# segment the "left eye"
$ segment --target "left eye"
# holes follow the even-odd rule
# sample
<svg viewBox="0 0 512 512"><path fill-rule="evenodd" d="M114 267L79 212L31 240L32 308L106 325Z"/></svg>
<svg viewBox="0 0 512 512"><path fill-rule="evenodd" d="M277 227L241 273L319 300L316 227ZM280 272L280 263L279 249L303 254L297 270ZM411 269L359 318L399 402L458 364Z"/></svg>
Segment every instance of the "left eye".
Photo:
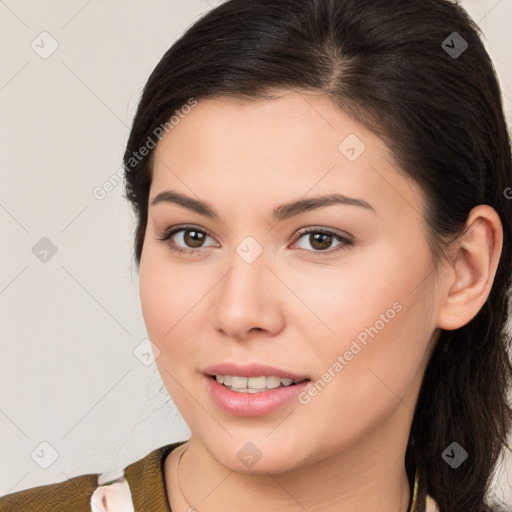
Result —
<svg viewBox="0 0 512 512"><path fill-rule="evenodd" d="M205 238L212 236L206 231L192 226L188 227L178 226L169 229L156 238L161 241L166 241L171 250L181 253L198 253L200 249L207 247L203 245ZM328 254L355 244L352 240L333 231L324 229L310 229L310 230L300 233L295 239L292 245L296 245L301 239L307 239L313 248L312 250L302 247L298 247L314 254L325 254L334 240L338 240L340 248L333 251L328 251ZM171 239L179 233L182 233L181 238L185 248Z"/></svg>
<svg viewBox="0 0 512 512"><path fill-rule="evenodd" d="M304 232L298 236L294 244L299 240L307 236L309 237L306 238L315 250L312 251L306 248L305 250L315 253L326 253L325 249L328 249L334 239L340 242L337 246L349 246L353 244L352 240L333 231L321 229L315 229ZM336 251L328 251L330 253Z"/></svg>

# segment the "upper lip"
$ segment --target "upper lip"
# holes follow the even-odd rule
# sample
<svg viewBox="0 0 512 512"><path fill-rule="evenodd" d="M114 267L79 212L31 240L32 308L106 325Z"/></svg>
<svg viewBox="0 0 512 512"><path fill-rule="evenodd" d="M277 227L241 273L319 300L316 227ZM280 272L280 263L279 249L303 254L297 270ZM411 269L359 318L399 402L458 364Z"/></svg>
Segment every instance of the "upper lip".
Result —
<svg viewBox="0 0 512 512"><path fill-rule="evenodd" d="M214 375L227 375L248 377L271 376L275 376L283 378L290 378L297 382L310 379L308 376L301 374L296 374L286 370L264 364L254 362L243 365L236 364L232 362L224 362L209 366L203 370L203 374L211 376Z"/></svg>

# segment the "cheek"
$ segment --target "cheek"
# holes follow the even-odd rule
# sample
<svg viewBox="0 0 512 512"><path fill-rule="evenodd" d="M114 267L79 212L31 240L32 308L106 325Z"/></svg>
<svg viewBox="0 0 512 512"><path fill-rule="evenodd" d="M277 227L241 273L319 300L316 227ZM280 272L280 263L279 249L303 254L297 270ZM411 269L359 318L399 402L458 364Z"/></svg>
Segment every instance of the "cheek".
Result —
<svg viewBox="0 0 512 512"><path fill-rule="evenodd" d="M169 313L172 309L172 303L168 302L173 298L166 291L168 284L163 277L163 268L159 267L156 261L146 252L142 255L139 271L139 291L142 311L147 330L150 337L154 342L160 341L166 332L172 325Z"/></svg>
<svg viewBox="0 0 512 512"><path fill-rule="evenodd" d="M292 284L293 292L300 300L291 297L286 307L290 314L293 322L303 322L303 327L309 326L309 333L316 326L317 337L331 345L338 344L339 348L370 326L376 323L379 331L387 329L389 323L396 323L395 318L402 316L397 311L401 305L411 304L419 299L411 292L418 286L428 273L429 260L411 254L397 253L396 246L383 239L382 242L346 255L335 265L315 266L310 262L285 266L275 269L284 282Z"/></svg>
<svg viewBox="0 0 512 512"><path fill-rule="evenodd" d="M339 334L335 342L329 342L311 350L310 357L321 362L320 371L315 380L316 394L304 408L307 417L325 418L325 411L329 411L329 425L325 433L333 443L339 443L342 435L342 443L382 424L392 411L405 418L412 416L414 407L411 391L416 384L428 341L426 333L429 323L417 300L420 294L416 297L410 296L395 303L395 308L386 309L389 301L383 301L384 307L360 312L358 322L353 322L348 311L345 322L341 317L335 328ZM383 312L385 321L374 314Z"/></svg>
<svg viewBox="0 0 512 512"><path fill-rule="evenodd" d="M209 292L217 280L210 280L208 275L197 268L200 263L196 262L173 264L167 249L154 244L145 246L141 259L139 270L139 289L142 312L148 336L161 352L155 361L164 383L175 404L185 417L191 404L190 397L183 387L190 388L199 384L193 372L198 370L198 356L203 352L201 341L208 337L204 332L207 328Z"/></svg>
<svg viewBox="0 0 512 512"><path fill-rule="evenodd" d="M152 340L162 342L166 344L174 337L176 332L182 332L191 324L187 320L188 315L193 316L194 312L192 308L199 300L203 294L199 279L194 276L193 265L176 267L170 264L170 259L161 248L148 246L143 252L139 270L139 290L142 310L146 326Z"/></svg>
<svg viewBox="0 0 512 512"><path fill-rule="evenodd" d="M184 390L183 386L190 378L190 363L193 359L194 342L193 327L194 321L190 321L194 313L191 307L198 302L198 291L183 275L183 270L172 270L169 264L158 255L158 251L151 251L149 248L142 256L139 271L139 289L142 311L148 335L151 340L159 349L160 353L156 360L156 365L167 390L174 403L184 417L188 416L188 411L191 406L190 397Z"/></svg>
<svg viewBox="0 0 512 512"><path fill-rule="evenodd" d="M319 327L315 342L312 336L309 345L312 360L321 361L320 370L328 381L331 373L337 376L330 379L337 382L328 386L333 394L329 399L339 410L363 407L377 402L390 404L397 399L395 395L403 396L420 368L433 329L434 293L428 253L417 252L415 257L402 253L400 258L391 250L380 250L367 255L359 253L357 266L348 265L337 272L316 273L314 281L309 280L309 295L306 281L296 277L294 282L302 295L308 297L308 305L324 323L314 319Z"/></svg>

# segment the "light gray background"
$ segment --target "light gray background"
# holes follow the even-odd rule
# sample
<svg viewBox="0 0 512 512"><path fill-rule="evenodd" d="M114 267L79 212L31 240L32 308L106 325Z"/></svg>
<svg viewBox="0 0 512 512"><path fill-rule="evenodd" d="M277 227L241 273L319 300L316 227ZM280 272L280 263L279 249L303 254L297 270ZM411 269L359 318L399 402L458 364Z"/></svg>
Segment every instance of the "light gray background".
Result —
<svg viewBox="0 0 512 512"><path fill-rule="evenodd" d="M152 69L172 42L202 14L221 2L214 0L80 0L56 1L0 0L0 107L1 111L0 196L1 263L0 268L0 391L0 495L55 482L86 473L97 473L129 464L162 445L187 438L190 431L164 391L156 366L144 357L146 333L138 296L138 278L132 258L133 215L122 195L122 183L97 200L92 192L117 174L139 95ZM512 99L512 0L468 0L461 2L485 33L485 42L500 79L510 124ZM512 503L512 463L508 454L497 479L499 493ZM57 253L42 263L31 249L45 236L57 247ZM59 48L47 57L54 44Z"/></svg>

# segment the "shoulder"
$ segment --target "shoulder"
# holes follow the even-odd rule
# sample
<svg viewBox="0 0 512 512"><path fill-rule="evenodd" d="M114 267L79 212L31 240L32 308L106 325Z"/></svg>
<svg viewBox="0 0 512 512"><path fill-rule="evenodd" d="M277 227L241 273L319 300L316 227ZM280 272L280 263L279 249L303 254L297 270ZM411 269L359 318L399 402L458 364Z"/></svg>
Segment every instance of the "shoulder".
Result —
<svg viewBox="0 0 512 512"><path fill-rule="evenodd" d="M37 512L43 512L62 509L62 505L65 503L69 510L85 511L89 509L90 498L97 486L97 481L98 475L90 474L72 478L62 482L30 488L0 497L0 510L3 512L26 512L30 511Z"/></svg>
<svg viewBox="0 0 512 512"><path fill-rule="evenodd" d="M439 512L439 509L436 502L434 500L430 495L427 495L426 500L426 512Z"/></svg>
<svg viewBox="0 0 512 512"><path fill-rule="evenodd" d="M141 459L134 462L125 468L98 474L81 475L62 482L30 488L0 497L0 511L5 512L53 512L59 510L72 510L76 512L102 512L108 510L117 510L129 512L136 510L150 510L166 512L170 512L166 495L163 468L166 456L185 441L180 441L154 450Z"/></svg>

